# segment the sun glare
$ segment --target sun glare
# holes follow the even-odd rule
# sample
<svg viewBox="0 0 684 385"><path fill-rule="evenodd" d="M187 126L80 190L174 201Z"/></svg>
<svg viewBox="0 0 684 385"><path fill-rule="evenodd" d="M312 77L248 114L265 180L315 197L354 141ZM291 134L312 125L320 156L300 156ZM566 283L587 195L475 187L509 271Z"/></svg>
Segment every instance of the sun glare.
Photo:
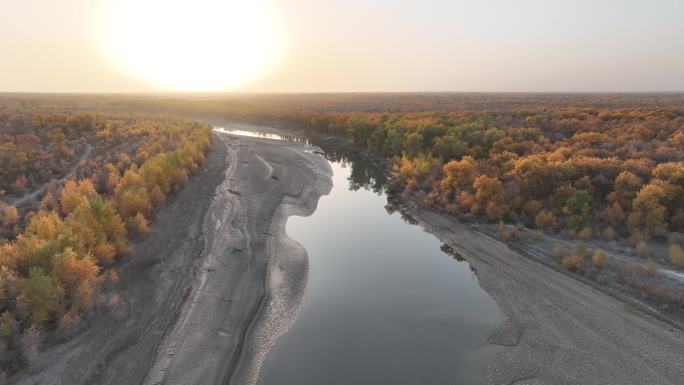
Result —
<svg viewBox="0 0 684 385"><path fill-rule="evenodd" d="M262 0L111 0L103 10L99 25L102 46L116 62L137 75L168 89L188 91L216 91L232 89L267 72L277 61L284 47L284 40L281 27L271 5Z"/></svg>

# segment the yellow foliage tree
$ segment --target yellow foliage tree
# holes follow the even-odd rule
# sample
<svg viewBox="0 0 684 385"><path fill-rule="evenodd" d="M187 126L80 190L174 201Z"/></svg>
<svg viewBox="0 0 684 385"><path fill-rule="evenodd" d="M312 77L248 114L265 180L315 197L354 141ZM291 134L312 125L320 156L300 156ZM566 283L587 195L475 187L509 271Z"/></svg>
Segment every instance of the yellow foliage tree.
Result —
<svg viewBox="0 0 684 385"><path fill-rule="evenodd" d="M91 306L94 296L95 288L100 280L99 275L100 269L92 258L88 254L80 258L72 249L68 248L56 255L53 262L55 274L65 291L72 305L79 309L85 310Z"/></svg>
<svg viewBox="0 0 684 385"><path fill-rule="evenodd" d="M26 227L25 232L26 235L35 237L40 239L51 240L57 239L64 229L65 224L57 212L53 211L45 212L43 211L33 216Z"/></svg>
<svg viewBox="0 0 684 385"><path fill-rule="evenodd" d="M491 220L499 220L510 211L510 207L504 202L504 191L502 183L496 178L489 177L484 175L479 175L473 183L473 187L476 191L475 196L475 200L479 207L484 208L485 215Z"/></svg>
<svg viewBox="0 0 684 385"><path fill-rule="evenodd" d="M608 259L608 255L604 250L600 249L598 249L598 251L597 249L593 255L592 260L592 261L594 265L599 267L603 266L607 263Z"/></svg>
<svg viewBox="0 0 684 385"><path fill-rule="evenodd" d="M552 212L545 210L541 212L535 217L535 223L538 227L542 228L546 228L554 226L556 223L556 216Z"/></svg>
<svg viewBox="0 0 684 385"><path fill-rule="evenodd" d="M631 226L642 231L646 235L651 235L664 232L666 223L665 218L666 208L661 204L661 200L665 197L665 192L662 187L654 184L648 184L640 190L632 202L633 210L628 219Z"/></svg>
<svg viewBox="0 0 684 385"><path fill-rule="evenodd" d="M476 166L477 166L476 160L470 156L465 156L459 161L450 161L443 166L443 170L445 175L441 182L441 187L443 191L454 190L463 190L470 189L474 182L477 174Z"/></svg>
<svg viewBox="0 0 684 385"><path fill-rule="evenodd" d="M132 217L139 213L147 214L151 211L152 207L149 195L143 187L138 189L124 191L119 200L119 210L124 217Z"/></svg>
<svg viewBox="0 0 684 385"><path fill-rule="evenodd" d="M677 244L671 244L669 248L669 253L670 259L672 263L678 266L684 266L684 252L681 247Z"/></svg>
<svg viewBox="0 0 684 385"><path fill-rule="evenodd" d="M89 200L94 198L99 195L98 194L91 180L89 179L84 179L78 182L78 189L81 194L87 199Z"/></svg>
<svg viewBox="0 0 684 385"><path fill-rule="evenodd" d="M18 211L16 207L12 205L8 205L10 206L5 207L3 211L2 212L2 221L5 226L10 227L14 226L18 221L19 217L19 215Z"/></svg>
<svg viewBox="0 0 684 385"><path fill-rule="evenodd" d="M61 209L63 214L66 215L70 214L76 207L86 200L86 198L80 190L76 182L72 180L68 180L64 185L61 191L59 200Z"/></svg>
<svg viewBox="0 0 684 385"><path fill-rule="evenodd" d="M129 232L135 235L141 235L146 234L149 230L149 222L142 213L138 212L136 215L127 219L127 227Z"/></svg>

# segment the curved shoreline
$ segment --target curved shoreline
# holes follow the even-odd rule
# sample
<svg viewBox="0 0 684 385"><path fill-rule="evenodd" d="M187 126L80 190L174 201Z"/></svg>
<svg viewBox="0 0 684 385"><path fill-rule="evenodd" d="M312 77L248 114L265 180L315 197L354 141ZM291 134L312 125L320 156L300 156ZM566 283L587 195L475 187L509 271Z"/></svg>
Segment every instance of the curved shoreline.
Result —
<svg viewBox="0 0 684 385"><path fill-rule="evenodd" d="M286 235L286 226L288 218L292 216L311 216L315 211L320 197L329 193L332 187L332 171L327 161L311 152L303 151L301 146L289 143L287 149L294 152L314 176L313 184L304 184L302 190L297 196L285 195L277 209L269 228L269 235L267 245L267 253L268 262L264 284L265 291L259 309L245 334L245 342L233 373L224 380L223 384L256 384L265 357L275 343L293 324L300 306L308 275L308 257L306 249L297 241Z"/></svg>
<svg viewBox="0 0 684 385"><path fill-rule="evenodd" d="M406 203L402 209L431 233L465 257L477 273L480 286L494 299L505 318L501 325L490 333L488 343L502 347L488 366L487 379L490 384L502 385L515 384L601 384L630 385L653 384L672 385L679 384L684 375L681 359L684 355L684 335L682 331L630 307L626 304L580 281L556 271L545 265L527 258L503 242L473 229L449 217Z"/></svg>
<svg viewBox="0 0 684 385"><path fill-rule="evenodd" d="M227 383L252 384L256 382L261 363L276 339L286 331L294 320L307 277L308 265L306 250L285 234L285 224L290 215L308 216L315 210L319 197L331 189L330 170L326 161L310 152L306 152L300 144L219 134L226 147L230 165L205 218L204 229L206 236L205 253L191 294L184 304L177 322L167 331L143 384Z"/></svg>
<svg viewBox="0 0 684 385"><path fill-rule="evenodd" d="M176 384L201 383L256 383L262 359L278 337L287 330L293 321L306 283L308 268L306 250L285 234L286 219L292 215L308 216L315 210L320 196L329 192L332 185L330 168L327 162L304 144L215 134L215 148L207 159L207 165L176 195L172 196L153 224L149 235L134 245L131 255L120 261L119 303L89 317L66 341L48 344L39 363L9 379L10 384L90 384L153 383Z"/></svg>

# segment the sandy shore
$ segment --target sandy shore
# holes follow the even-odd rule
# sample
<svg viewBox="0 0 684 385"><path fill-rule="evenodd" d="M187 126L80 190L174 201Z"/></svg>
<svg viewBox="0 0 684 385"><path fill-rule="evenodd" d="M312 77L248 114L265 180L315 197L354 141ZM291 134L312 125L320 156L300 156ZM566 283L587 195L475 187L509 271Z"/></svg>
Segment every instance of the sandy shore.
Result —
<svg viewBox="0 0 684 385"><path fill-rule="evenodd" d="M221 135L227 150L229 167L224 181L219 187L204 222L207 248L190 296L184 305L175 324L167 331L145 379L144 384L255 384L263 358L278 338L292 323L306 283L308 263L305 249L285 235L286 218L293 215L306 216L313 214L320 196L329 192L332 186L331 171L327 162L303 144Z"/></svg>
<svg viewBox="0 0 684 385"><path fill-rule="evenodd" d="M519 254L500 241L447 217L408 205L404 210L428 230L463 256L476 269L480 284L497 303L505 318L504 322L489 338L490 343L504 346L488 367L487 376L490 383L497 385L578 384L595 385L602 384L631 385L681 384L684 377L684 335L681 331L640 312L606 294Z"/></svg>
<svg viewBox="0 0 684 385"><path fill-rule="evenodd" d="M275 341L293 322L306 282L308 263L305 249L285 235L285 222L290 215L309 216L315 209L320 196L329 192L332 186L330 165L312 149L302 144L217 134L214 139L215 148L201 172L190 180L159 214L148 235L120 264L119 304L89 320L82 330L62 343L52 342L45 350L40 363L12 378L10 382L20 384L250 384L255 382L263 359Z"/></svg>

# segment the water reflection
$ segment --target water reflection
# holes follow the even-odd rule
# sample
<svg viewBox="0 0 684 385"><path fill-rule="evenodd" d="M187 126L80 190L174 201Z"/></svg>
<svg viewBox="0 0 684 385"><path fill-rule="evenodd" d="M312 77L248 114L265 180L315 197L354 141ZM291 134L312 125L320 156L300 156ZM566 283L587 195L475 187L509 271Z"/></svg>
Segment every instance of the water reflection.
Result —
<svg viewBox="0 0 684 385"><path fill-rule="evenodd" d="M485 345L487 333L499 322L499 314L495 304L479 286L471 268L457 252L423 230L414 219L403 212L400 204L386 195L387 183L382 164L348 151L345 146L321 145L334 171L332 192L320 200L318 209L308 218L290 217L286 232L305 247L309 256L309 276L300 312L292 328L280 338L266 358L259 377L259 385L359 385L390 384L394 385L484 384L484 367L492 352Z"/></svg>
<svg viewBox="0 0 684 385"><path fill-rule="evenodd" d="M352 167L348 181L349 187L352 191L357 191L361 189L367 189L379 195L383 193L387 182L387 178L382 165L370 160L365 156L349 150L343 145L326 144L319 146L323 149L325 158L331 162L341 164L345 167Z"/></svg>
<svg viewBox="0 0 684 385"><path fill-rule="evenodd" d="M239 136L252 137L266 139L277 140L281 140L307 144L311 144L309 139L305 137L300 136L280 134L265 132L241 129L228 127L214 126L214 130L219 132L226 133Z"/></svg>
<svg viewBox="0 0 684 385"><path fill-rule="evenodd" d="M485 384L485 367L494 350L484 344L490 330L499 323L500 315L494 301L479 287L474 271L458 252L417 226L418 222L404 212L399 202L387 195L387 181L382 164L350 151L345 145L316 143L325 151L321 155L331 162L333 170L333 191L319 201L319 206L310 218L289 217L286 233L306 248L309 258L309 276L299 314L292 328L278 340L267 356L259 375L258 385L362 385L389 384L398 385ZM295 137L246 131L247 136L271 139L301 141ZM245 130L223 130L232 133Z"/></svg>
<svg viewBox="0 0 684 385"><path fill-rule="evenodd" d="M387 196L387 203L384 207L387 213L391 215L398 212L400 216L403 221L411 225L417 225L420 223L409 215L402 209L398 200L391 196Z"/></svg>
<svg viewBox="0 0 684 385"><path fill-rule="evenodd" d="M451 256L456 260L460 262L464 262L465 258L459 253L450 246L447 244L443 244L440 246L440 250L441 250L445 253Z"/></svg>

